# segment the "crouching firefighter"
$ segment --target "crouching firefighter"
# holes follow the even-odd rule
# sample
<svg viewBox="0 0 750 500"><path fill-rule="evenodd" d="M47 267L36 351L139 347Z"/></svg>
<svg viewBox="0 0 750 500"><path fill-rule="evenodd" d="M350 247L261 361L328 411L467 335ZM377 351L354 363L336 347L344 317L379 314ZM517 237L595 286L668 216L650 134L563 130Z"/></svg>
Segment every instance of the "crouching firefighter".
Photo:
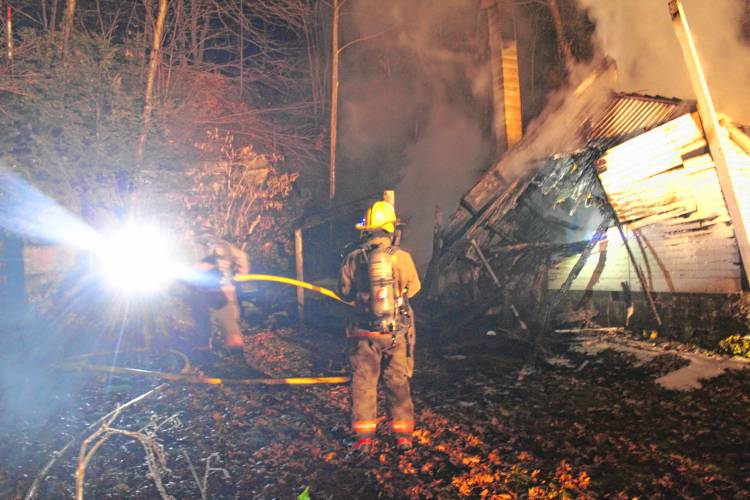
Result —
<svg viewBox="0 0 750 500"><path fill-rule="evenodd" d="M210 346L212 337L212 323L221 331L223 348L235 352L242 349L244 343L240 325L240 305L236 288L231 278L236 274L246 274L250 272L250 263L246 253L232 244L227 239L216 236L218 232L208 221L199 226L198 235L199 250L203 258L195 267L205 275L199 287L195 288L189 300L199 336L207 339Z"/></svg>
<svg viewBox="0 0 750 500"><path fill-rule="evenodd" d="M377 422L377 386L382 374L391 420L391 427L399 449L411 449L414 424L414 412L410 389L410 380L413 369L415 333L413 313L408 300L418 293L421 286L413 259L409 253L399 248L395 240L397 219L394 207L385 201L376 201L366 212L364 220L355 226L361 233L361 245L345 257L340 273L339 293L346 300L355 301L355 307L347 321L346 333L350 343L349 357L352 370L352 426L356 439L354 446L359 452L368 453L372 448Z"/></svg>

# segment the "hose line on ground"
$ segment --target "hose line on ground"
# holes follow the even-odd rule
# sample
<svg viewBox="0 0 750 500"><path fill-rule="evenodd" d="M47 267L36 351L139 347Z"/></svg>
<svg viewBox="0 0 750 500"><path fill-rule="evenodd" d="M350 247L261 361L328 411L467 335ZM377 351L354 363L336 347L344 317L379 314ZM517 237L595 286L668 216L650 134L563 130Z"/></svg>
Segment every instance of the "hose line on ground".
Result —
<svg viewBox="0 0 750 500"><path fill-rule="evenodd" d="M347 305L352 306L355 304L344 300L333 291L329 289L291 278L273 275L259 274L243 274L241 275L234 275L233 280L237 282L258 281L268 281L281 283L299 287L319 293L325 296Z"/></svg>
<svg viewBox="0 0 750 500"><path fill-rule="evenodd" d="M59 368L69 370L86 370L118 374L137 375L164 379L171 381L178 381L195 384L216 385L234 384L243 385L304 385L327 384L340 384L349 382L351 378L342 376L336 377L299 377L277 378L254 378L238 379L211 377L182 373L174 373L141 369L94 364L83 362L69 362L58 365Z"/></svg>
<svg viewBox="0 0 750 500"><path fill-rule="evenodd" d="M171 381L180 381L194 384L217 385L229 384L248 385L304 385L327 384L340 384L349 382L351 377L298 377L276 378L254 378L238 379L211 377L184 373L190 368L190 360L185 354L171 349L171 352L181 358L184 364L183 368L180 373L176 373L87 363L86 359L103 353L92 353L79 356L68 362L57 365L58 368L69 370L86 370L118 374L137 375L158 378ZM303 288L320 294L349 306L354 306L352 302L345 301L332 290L295 279L281 276L261 274L242 274L232 277L235 282L262 281L268 281L286 284Z"/></svg>

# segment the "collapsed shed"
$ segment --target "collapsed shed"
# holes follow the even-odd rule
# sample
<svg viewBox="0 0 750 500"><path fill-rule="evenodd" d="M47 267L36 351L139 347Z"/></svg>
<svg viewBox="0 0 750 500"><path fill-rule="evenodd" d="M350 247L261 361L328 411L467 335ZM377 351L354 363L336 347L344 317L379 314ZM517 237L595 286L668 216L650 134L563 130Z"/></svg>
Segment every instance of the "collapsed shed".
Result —
<svg viewBox="0 0 750 500"><path fill-rule="evenodd" d="M438 232L426 283L430 294L445 303L474 303L474 312L468 319L499 313L505 325L531 323L543 328L548 320L592 321L603 326L619 326L634 322L667 330L681 338L715 332L735 319L747 281L742 262L737 226L744 223L728 204L695 102L644 95L611 92L584 105L564 126L567 147L541 158L528 152L540 150L538 135L530 134L485 173L464 196L457 211ZM750 137L726 117L720 118L722 133L726 134L726 161L741 219L750 215ZM632 314L630 289L636 299L635 318ZM554 308L558 313L546 316Z"/></svg>

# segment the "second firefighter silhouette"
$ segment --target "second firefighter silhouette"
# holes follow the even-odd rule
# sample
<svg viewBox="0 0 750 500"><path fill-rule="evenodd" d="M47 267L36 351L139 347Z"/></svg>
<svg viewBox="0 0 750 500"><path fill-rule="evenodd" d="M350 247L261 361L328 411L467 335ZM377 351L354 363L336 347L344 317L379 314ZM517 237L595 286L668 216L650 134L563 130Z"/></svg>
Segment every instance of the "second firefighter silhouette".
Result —
<svg viewBox="0 0 750 500"><path fill-rule="evenodd" d="M356 306L347 321L346 332L351 344L349 357L352 370L352 427L357 439L354 447L367 453L371 448L377 425L377 386L382 374L391 420L391 426L400 449L411 448L414 425L414 412L410 389L410 379L412 375L415 333L413 314L408 302L419 290L421 286L413 259L409 253L399 248L394 242L397 220L394 207L386 201L377 201L367 210L364 220L355 227L361 231L361 245L345 257L340 273L339 292L343 299L355 301Z"/></svg>
<svg viewBox="0 0 750 500"><path fill-rule="evenodd" d="M224 349L241 349L244 343L240 325L240 305L235 284L231 278L236 274L247 274L250 270L249 260L246 253L232 244L226 239L217 236L218 230L208 222L202 222L197 236L198 250L202 258L196 268L206 274L204 282L194 290L189 300L199 337L207 339L210 346L213 335L212 323L220 330Z"/></svg>

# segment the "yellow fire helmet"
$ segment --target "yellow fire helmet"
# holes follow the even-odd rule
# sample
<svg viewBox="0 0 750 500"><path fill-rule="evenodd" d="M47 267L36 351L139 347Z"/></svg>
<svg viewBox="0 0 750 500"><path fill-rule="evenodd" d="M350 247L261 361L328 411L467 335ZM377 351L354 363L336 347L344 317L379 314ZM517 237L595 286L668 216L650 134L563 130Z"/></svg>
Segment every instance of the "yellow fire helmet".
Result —
<svg viewBox="0 0 750 500"><path fill-rule="evenodd" d="M397 219L394 207L390 203L383 201L376 201L366 211L364 219L359 223L355 225L355 228L361 231L371 231L381 229L389 233L394 233Z"/></svg>

